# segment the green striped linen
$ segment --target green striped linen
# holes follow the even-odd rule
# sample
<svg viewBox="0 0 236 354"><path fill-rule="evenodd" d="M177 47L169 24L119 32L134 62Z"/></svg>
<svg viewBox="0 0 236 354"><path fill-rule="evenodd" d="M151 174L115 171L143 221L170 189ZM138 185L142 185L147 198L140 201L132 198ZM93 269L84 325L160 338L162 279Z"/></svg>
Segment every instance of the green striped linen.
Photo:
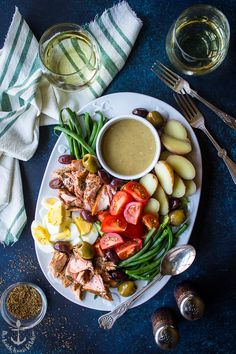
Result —
<svg viewBox="0 0 236 354"><path fill-rule="evenodd" d="M38 42L17 8L16 9L3 47L0 53L0 178L1 191L0 198L0 241L7 246L17 241L27 221L25 209L19 164L19 160L27 161L31 158L37 148L39 135L39 124L55 124L59 111L62 107L69 106L76 111L84 105L102 94L115 76L123 67L139 33L142 23L131 9L126 1L122 1L95 18L92 22L84 26L97 40L101 53L101 68L96 79L89 87L79 92L67 93L59 90L48 83L43 74L38 55ZM81 59L86 61L86 57Z"/></svg>

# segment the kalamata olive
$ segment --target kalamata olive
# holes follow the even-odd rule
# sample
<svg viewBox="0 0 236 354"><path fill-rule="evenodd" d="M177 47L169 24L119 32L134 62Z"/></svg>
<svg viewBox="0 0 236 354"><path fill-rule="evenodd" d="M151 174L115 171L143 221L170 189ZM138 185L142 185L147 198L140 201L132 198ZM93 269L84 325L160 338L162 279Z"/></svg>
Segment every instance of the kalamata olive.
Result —
<svg viewBox="0 0 236 354"><path fill-rule="evenodd" d="M72 251L69 243L65 242L56 242L54 245L54 249L57 251L68 254L70 254Z"/></svg>
<svg viewBox="0 0 236 354"><path fill-rule="evenodd" d="M82 244L77 247L77 252L82 258L87 259L92 259L94 256L94 250L92 245L87 242L82 242Z"/></svg>
<svg viewBox="0 0 236 354"><path fill-rule="evenodd" d="M182 224L186 218L184 211L181 209L178 209L171 211L169 214L170 221L171 225L176 226L178 226Z"/></svg>
<svg viewBox="0 0 236 354"><path fill-rule="evenodd" d="M103 184L109 184L111 180L111 177L105 170L101 169L99 170L98 171L98 175L100 179Z"/></svg>
<svg viewBox="0 0 236 354"><path fill-rule="evenodd" d="M144 108L136 108L134 109L133 109L132 113L135 115L142 116L140 117L146 118L149 112Z"/></svg>
<svg viewBox="0 0 236 354"><path fill-rule="evenodd" d="M114 270L110 272L112 279L113 279L118 282L126 281L128 278L126 274L120 270Z"/></svg>
<svg viewBox="0 0 236 354"><path fill-rule="evenodd" d="M169 200L169 207L170 211L180 208L181 203L179 198L177 198L171 197Z"/></svg>
<svg viewBox="0 0 236 354"><path fill-rule="evenodd" d="M49 183L50 188L55 189L59 189L63 187L63 182L58 178L54 178L56 179L51 180Z"/></svg>
<svg viewBox="0 0 236 354"><path fill-rule="evenodd" d="M125 281L123 282L118 286L118 290L121 296L127 297L132 295L136 290L137 289L136 284L132 281Z"/></svg>
<svg viewBox="0 0 236 354"><path fill-rule="evenodd" d="M82 210L80 215L81 215L82 218L86 221L92 223L96 221L97 219L97 217L96 216L91 214L92 213L86 210Z"/></svg>
<svg viewBox="0 0 236 354"><path fill-rule="evenodd" d="M76 159L75 156L66 154L64 155L59 156L58 161L59 163L64 164L71 164L69 163L73 162L71 161Z"/></svg>
<svg viewBox="0 0 236 354"><path fill-rule="evenodd" d="M113 178L110 184L111 186L117 189L120 189L126 182L127 181L117 178Z"/></svg>
<svg viewBox="0 0 236 354"><path fill-rule="evenodd" d="M162 127L165 121L161 114L160 113L156 111L151 111L153 112L149 112L146 118L147 118L147 119L154 127L158 129Z"/></svg>
<svg viewBox="0 0 236 354"><path fill-rule="evenodd" d="M119 263L120 261L120 260L115 251L111 249L107 249L109 250L106 250L105 255L105 259L114 263L115 264Z"/></svg>

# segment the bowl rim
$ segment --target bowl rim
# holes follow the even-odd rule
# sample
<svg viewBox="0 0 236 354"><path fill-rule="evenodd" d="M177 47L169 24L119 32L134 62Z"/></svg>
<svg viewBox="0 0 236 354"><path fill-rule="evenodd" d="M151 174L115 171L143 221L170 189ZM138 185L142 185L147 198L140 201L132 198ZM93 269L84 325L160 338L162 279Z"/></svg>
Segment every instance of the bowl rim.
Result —
<svg viewBox="0 0 236 354"><path fill-rule="evenodd" d="M6 301L9 294L16 286L22 285L26 285L30 286L36 290L37 290L41 297L42 301L42 307L40 312L36 317L32 317L32 321L30 321L30 318L25 320L29 321L24 326L24 319L20 320L21 324L20 328L23 329L31 329L42 321L46 313L47 309L47 299L45 294L41 288L37 285L30 282L22 281L23 282L19 282L12 284L5 289L1 296L0 301L0 311L3 318L10 326L17 328L16 323L18 319L11 315L6 306Z"/></svg>
<svg viewBox="0 0 236 354"><path fill-rule="evenodd" d="M108 173L117 178L125 180L135 180L140 178L144 176L152 170L155 166L160 156L161 150L161 144L160 137L157 130L155 128L148 120L139 116L131 114L126 114L122 115L116 116L107 121L100 131L97 137L96 146L96 153L98 160L101 165ZM126 119L130 119L138 121L142 123L149 128L153 135L156 143L156 151L154 157L152 161L146 169L141 172L137 174L131 175L123 175L118 173L114 171L107 165L102 156L101 145L102 139L107 129L112 125L121 120L125 120Z"/></svg>

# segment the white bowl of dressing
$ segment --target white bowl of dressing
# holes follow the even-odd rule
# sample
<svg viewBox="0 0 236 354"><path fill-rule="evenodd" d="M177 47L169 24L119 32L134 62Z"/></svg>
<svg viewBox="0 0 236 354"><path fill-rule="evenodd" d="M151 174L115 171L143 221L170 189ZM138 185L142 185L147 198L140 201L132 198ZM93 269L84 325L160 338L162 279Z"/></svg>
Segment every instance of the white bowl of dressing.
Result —
<svg viewBox="0 0 236 354"><path fill-rule="evenodd" d="M97 137L96 148L97 157L102 167L110 174L115 177L125 180L133 180L138 179L150 172L156 164L159 158L161 150L161 144L159 134L152 124L145 119L141 117L133 115L123 115L110 119L102 128Z"/></svg>

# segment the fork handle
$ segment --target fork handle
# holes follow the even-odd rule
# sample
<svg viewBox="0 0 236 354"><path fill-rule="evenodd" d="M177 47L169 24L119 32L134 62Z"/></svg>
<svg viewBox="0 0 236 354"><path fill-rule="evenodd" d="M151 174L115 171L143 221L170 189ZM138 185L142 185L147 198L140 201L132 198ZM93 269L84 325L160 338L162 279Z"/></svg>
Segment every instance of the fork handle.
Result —
<svg viewBox="0 0 236 354"><path fill-rule="evenodd" d="M207 106L209 108L221 118L223 122L233 129L236 130L236 119L228 114L224 112L215 106L199 95L196 91L192 90L191 90L189 94L193 97L197 99Z"/></svg>
<svg viewBox="0 0 236 354"><path fill-rule="evenodd" d="M207 136L213 144L217 150L218 152L218 156L223 159L224 162L227 167L234 182L236 185L236 165L227 155L227 153L225 149L221 148L214 138L212 136L205 126L203 126L203 125L199 127Z"/></svg>

